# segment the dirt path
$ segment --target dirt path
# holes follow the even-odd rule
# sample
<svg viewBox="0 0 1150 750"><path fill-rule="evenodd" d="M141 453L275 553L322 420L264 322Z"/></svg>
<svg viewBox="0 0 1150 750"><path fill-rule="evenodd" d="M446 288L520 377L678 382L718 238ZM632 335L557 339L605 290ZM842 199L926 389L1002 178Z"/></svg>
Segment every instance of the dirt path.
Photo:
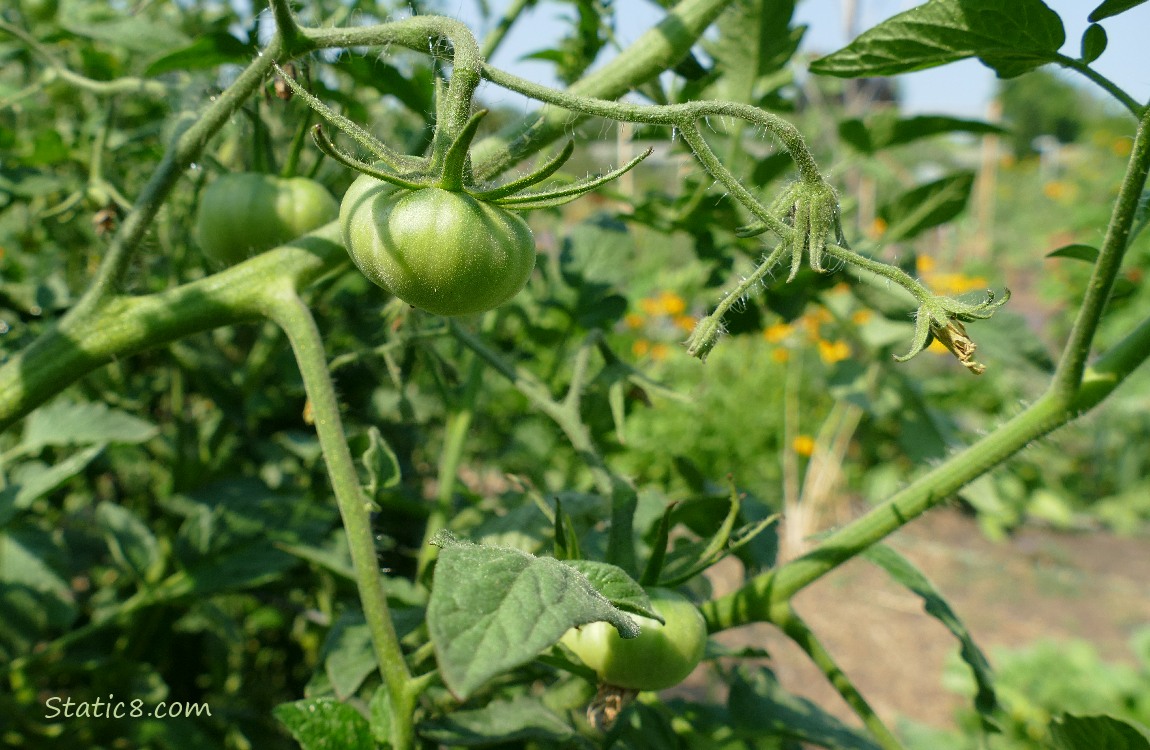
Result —
<svg viewBox="0 0 1150 750"><path fill-rule="evenodd" d="M939 510L910 525L889 540L933 581L991 659L996 647L1022 648L1038 639L1087 639L1107 661L1133 663L1128 637L1139 627L1150 625L1150 540L1099 534L1065 534L1029 529L1000 544L984 539L973 520L953 510ZM863 561L854 561L803 591L795 600L796 608L884 720L893 723L899 715L941 728L954 727L954 712L965 700L942 686L943 663L957 647L955 639L935 620L923 613L920 599L892 582L883 571ZM771 666L785 686L855 725L851 712L801 652L774 629L764 625L744 628L721 636L732 647L751 644L768 647L773 657ZM735 576L718 574L715 593L724 593Z"/></svg>

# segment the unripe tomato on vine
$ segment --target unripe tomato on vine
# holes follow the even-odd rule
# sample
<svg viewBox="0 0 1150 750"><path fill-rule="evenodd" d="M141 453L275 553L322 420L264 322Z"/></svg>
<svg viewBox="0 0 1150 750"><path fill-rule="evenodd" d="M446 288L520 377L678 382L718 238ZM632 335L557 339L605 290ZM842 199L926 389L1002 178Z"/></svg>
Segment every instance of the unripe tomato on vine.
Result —
<svg viewBox="0 0 1150 750"><path fill-rule="evenodd" d="M623 639L613 625L606 622L593 622L568 631L560 642L577 655L584 664L595 671L601 683L637 691L666 689L682 682L702 660L707 640L707 626L702 614L688 599L672 590L659 588L648 588L647 593L654 611L666 620L663 624L654 619L631 615L641 628L638 637Z"/></svg>
<svg viewBox="0 0 1150 750"><path fill-rule="evenodd" d="M437 117L431 153L426 159L394 153L363 129L335 113L279 69L285 83L310 106L371 151L378 162L372 166L336 148L319 125L312 132L317 146L328 156L362 174L346 192L339 211L344 244L352 260L369 280L411 305L437 315L454 316L485 312L506 303L523 289L534 267L536 253L532 231L516 212L562 205L625 173L649 155L650 150L620 168L603 175L553 189L530 192L524 190L552 176L574 152L572 142L534 172L499 186L477 185L472 178L469 148L487 111L482 109L453 126L451 117ZM470 91L456 105L470 106ZM441 97L452 94L440 88Z"/></svg>
<svg viewBox="0 0 1150 750"><path fill-rule="evenodd" d="M196 237L205 256L219 264L232 265L308 232L338 218L339 204L323 185L306 177L280 178L272 175L256 173L233 173L220 176L205 189L200 199L196 222Z"/></svg>

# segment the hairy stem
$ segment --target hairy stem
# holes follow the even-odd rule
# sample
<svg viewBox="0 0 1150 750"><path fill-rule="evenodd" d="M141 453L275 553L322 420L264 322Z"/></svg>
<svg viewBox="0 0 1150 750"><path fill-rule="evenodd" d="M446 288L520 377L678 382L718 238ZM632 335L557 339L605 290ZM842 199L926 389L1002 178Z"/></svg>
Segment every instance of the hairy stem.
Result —
<svg viewBox="0 0 1150 750"><path fill-rule="evenodd" d="M411 677L389 612L382 575L377 560L370 515L371 504L363 493L343 429L334 387L329 372L321 336L309 309L290 283L282 283L266 290L262 296L267 313L286 333L296 357L314 417L314 423L345 530L354 568L357 588L377 660L390 697L392 714L391 739L393 748L408 748L414 745L414 697L407 687Z"/></svg>
<svg viewBox="0 0 1150 750"><path fill-rule="evenodd" d="M1056 392L1068 400L1075 398L1082 382L1083 374L1092 344L1126 251L1129 237L1150 169L1150 107L1142 115L1129 158L1128 166L1116 199L1108 227L1069 338L1055 374L1053 386Z"/></svg>

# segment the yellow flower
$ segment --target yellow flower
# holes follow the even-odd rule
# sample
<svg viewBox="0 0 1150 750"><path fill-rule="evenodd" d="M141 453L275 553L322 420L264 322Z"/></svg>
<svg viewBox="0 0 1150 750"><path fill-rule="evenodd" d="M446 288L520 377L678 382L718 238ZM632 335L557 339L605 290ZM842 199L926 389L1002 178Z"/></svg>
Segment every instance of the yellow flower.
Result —
<svg viewBox="0 0 1150 750"><path fill-rule="evenodd" d="M916 258L916 269L918 273L923 275L931 273L935 267L935 261L933 257L926 255L918 255Z"/></svg>
<svg viewBox="0 0 1150 750"><path fill-rule="evenodd" d="M645 356L651 350L651 343L644 339L637 339L632 345L632 352L635 356L640 357Z"/></svg>
<svg viewBox="0 0 1150 750"><path fill-rule="evenodd" d="M790 352L788 349L781 347L772 348L770 355L772 360L777 363L786 363L790 357Z"/></svg>
<svg viewBox="0 0 1150 750"><path fill-rule="evenodd" d="M627 327L633 330L643 327L645 320L644 316L638 313L629 313L624 317L624 322Z"/></svg>
<svg viewBox="0 0 1150 750"><path fill-rule="evenodd" d="M849 358L851 353L849 345L843 341L831 341L820 339L817 344L820 357L826 364L832 364Z"/></svg>
<svg viewBox="0 0 1150 750"><path fill-rule="evenodd" d="M870 233L873 238L879 238L885 233L888 227L887 221L880 217L876 217L871 224Z"/></svg>
<svg viewBox="0 0 1150 750"><path fill-rule="evenodd" d="M656 316L662 314L662 307L658 298L656 297L648 297L641 300L639 304L641 310L646 314L650 316Z"/></svg>
<svg viewBox="0 0 1150 750"><path fill-rule="evenodd" d="M664 291L659 297L659 302L662 308L663 313L672 316L683 314L686 308L686 304L684 300L673 292Z"/></svg>
<svg viewBox="0 0 1150 750"><path fill-rule="evenodd" d="M651 358L656 361L661 361L665 359L669 352L669 348L667 344L663 343L656 343L651 346L650 353Z"/></svg>
<svg viewBox="0 0 1150 750"><path fill-rule="evenodd" d="M872 317L872 311L865 309L861 309L851 314L851 322L858 326L865 325Z"/></svg>
<svg viewBox="0 0 1150 750"><path fill-rule="evenodd" d="M792 448L794 452L804 457L809 457L813 454L815 446L815 442L813 438L808 435L799 435L792 441Z"/></svg>
<svg viewBox="0 0 1150 750"><path fill-rule="evenodd" d="M763 333L765 339L771 343L779 343L786 339L793 331L793 327L789 324L780 322L771 325L766 328Z"/></svg>
<svg viewBox="0 0 1150 750"><path fill-rule="evenodd" d="M949 351L943 343L936 338L930 344L927 348L927 351L936 354L948 355Z"/></svg>

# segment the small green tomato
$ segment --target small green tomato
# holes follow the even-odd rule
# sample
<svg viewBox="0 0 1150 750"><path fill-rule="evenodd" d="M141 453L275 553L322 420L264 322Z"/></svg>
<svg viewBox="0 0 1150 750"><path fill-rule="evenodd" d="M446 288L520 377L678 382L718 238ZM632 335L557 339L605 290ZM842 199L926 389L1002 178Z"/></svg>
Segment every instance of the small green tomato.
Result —
<svg viewBox="0 0 1150 750"><path fill-rule="evenodd" d="M335 219L338 214L338 202L320 183L304 178L281 178L271 175L255 173L233 173L221 176L209 185L202 194L197 215L196 232L201 249L208 258L220 264L232 265L295 238Z"/></svg>
<svg viewBox="0 0 1150 750"><path fill-rule="evenodd" d="M367 278L409 304L435 314L453 316L484 312L507 302L523 288L534 267L536 256L533 234L524 220L514 213L464 194L433 187L402 191L368 175L359 177L346 192L339 211L344 243L353 261Z"/></svg>
<svg viewBox="0 0 1150 750"><path fill-rule="evenodd" d="M654 619L630 615L639 625L642 632L634 639L623 639L612 625L606 622L594 622L568 631L560 641L597 673L601 682L618 687L636 690L661 690L678 684L690 674L703 656L707 639L706 623L698 609L682 595L667 589L652 588L647 590L653 609L666 620L665 626Z"/></svg>

